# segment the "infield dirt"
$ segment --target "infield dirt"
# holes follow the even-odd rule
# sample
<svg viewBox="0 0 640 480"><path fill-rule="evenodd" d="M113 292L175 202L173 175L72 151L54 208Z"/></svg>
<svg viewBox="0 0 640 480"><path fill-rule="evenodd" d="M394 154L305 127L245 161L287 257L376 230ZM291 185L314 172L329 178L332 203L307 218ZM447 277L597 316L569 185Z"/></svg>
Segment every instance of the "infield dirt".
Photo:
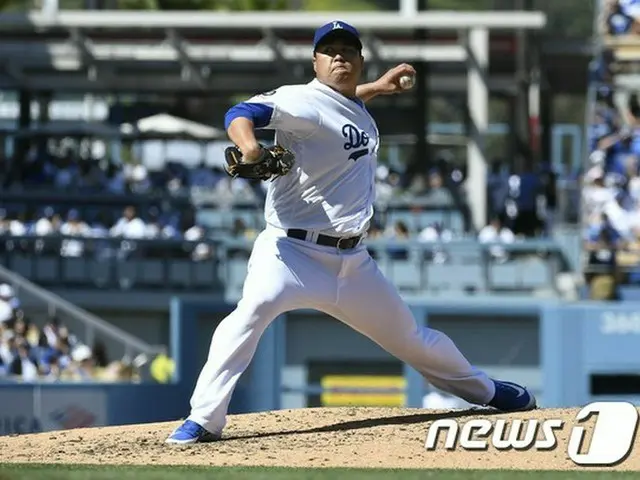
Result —
<svg viewBox="0 0 640 480"><path fill-rule="evenodd" d="M414 468L548 470L566 470L585 469L575 465L567 456L567 441L577 409L546 409L516 414L494 414L485 410L436 412L418 409L376 408L347 407L343 408L312 408L230 416L221 442L189 446L170 446L163 443L166 437L180 422L82 429L5 437L0 437L0 463L40 463L126 465L192 465L237 466L329 467ZM558 418L565 421L565 427L557 432L558 446L554 451L497 451L491 447L486 451L426 451L424 447L428 426L437 418L457 418L461 423L473 416L488 416L494 419L545 419ZM607 467L603 470L640 471L640 435L637 431L633 452L625 461L615 467ZM596 419L585 425L588 431L593 428Z"/></svg>

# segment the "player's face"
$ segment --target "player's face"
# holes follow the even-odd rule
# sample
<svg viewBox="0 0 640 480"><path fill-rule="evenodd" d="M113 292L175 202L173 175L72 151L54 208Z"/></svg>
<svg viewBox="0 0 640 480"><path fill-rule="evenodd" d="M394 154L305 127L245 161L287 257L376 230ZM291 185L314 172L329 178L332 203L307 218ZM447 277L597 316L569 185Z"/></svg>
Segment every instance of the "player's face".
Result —
<svg viewBox="0 0 640 480"><path fill-rule="evenodd" d="M321 82L329 85L345 93L352 94L350 90L354 90L359 81L363 68L364 60L358 47L348 40L336 38L323 43L319 45L314 55L313 63L316 76Z"/></svg>

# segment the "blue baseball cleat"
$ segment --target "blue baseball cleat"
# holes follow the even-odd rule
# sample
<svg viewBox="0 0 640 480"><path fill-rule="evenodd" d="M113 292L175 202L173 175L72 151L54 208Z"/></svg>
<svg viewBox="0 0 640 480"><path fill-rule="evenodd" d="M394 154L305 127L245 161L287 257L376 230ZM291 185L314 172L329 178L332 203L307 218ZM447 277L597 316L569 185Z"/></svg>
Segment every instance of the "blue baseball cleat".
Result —
<svg viewBox="0 0 640 480"><path fill-rule="evenodd" d="M489 402L488 406L492 407L505 412L512 412L533 410L537 408L537 404L534 395L525 388L515 383L503 381L493 380L495 385L495 394L493 399Z"/></svg>
<svg viewBox="0 0 640 480"><path fill-rule="evenodd" d="M190 420L186 420L183 424L176 428L164 443L170 444L185 445L189 444L211 442L219 440L220 437L206 430L198 424Z"/></svg>

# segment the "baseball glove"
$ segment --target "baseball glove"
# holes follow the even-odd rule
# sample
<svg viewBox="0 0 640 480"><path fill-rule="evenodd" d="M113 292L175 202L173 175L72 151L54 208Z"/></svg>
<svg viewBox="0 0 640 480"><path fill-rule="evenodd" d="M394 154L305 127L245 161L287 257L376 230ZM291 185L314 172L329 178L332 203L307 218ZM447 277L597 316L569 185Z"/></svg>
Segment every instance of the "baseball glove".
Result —
<svg viewBox="0 0 640 480"><path fill-rule="evenodd" d="M235 146L225 148L225 157L226 163L225 170L230 176L259 180L273 180L280 176L286 175L291 169L295 161L295 156L291 151L278 145L267 147L262 147L262 152L260 158L251 163L242 162L243 155L239 148Z"/></svg>

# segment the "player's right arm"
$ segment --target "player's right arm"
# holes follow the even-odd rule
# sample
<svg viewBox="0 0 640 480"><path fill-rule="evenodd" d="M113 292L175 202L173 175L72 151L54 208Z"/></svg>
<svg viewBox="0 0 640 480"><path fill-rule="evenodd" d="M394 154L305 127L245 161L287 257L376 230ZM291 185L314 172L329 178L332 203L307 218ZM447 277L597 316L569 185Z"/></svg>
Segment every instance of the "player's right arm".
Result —
<svg viewBox="0 0 640 480"><path fill-rule="evenodd" d="M225 116L225 128L230 139L241 151L246 161L254 160L260 157L260 147L254 133L255 129L267 129L285 132L294 138L302 139L311 135L321 124L318 112L313 106L305 94L304 86L286 86L271 92L254 96L248 100L235 105L228 110Z"/></svg>

